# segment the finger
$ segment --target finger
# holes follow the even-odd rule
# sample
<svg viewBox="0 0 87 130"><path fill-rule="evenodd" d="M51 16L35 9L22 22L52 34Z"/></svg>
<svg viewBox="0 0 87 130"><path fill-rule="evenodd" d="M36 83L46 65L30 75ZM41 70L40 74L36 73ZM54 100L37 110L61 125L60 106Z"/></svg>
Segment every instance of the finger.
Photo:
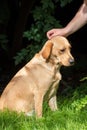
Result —
<svg viewBox="0 0 87 130"><path fill-rule="evenodd" d="M48 32L47 35L47 36L50 40L51 38L52 37L54 33L52 32Z"/></svg>

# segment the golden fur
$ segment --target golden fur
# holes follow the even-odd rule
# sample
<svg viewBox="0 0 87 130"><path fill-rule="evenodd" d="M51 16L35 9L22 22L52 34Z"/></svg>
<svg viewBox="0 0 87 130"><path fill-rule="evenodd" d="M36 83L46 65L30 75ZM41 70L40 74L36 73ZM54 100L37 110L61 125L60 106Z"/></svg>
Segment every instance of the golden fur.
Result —
<svg viewBox="0 0 87 130"><path fill-rule="evenodd" d="M6 108L10 110L19 112L23 112L27 115L31 114L34 110L37 117L42 117L42 110L43 102L44 100L48 101L49 106L53 112L54 111L57 110L57 103L56 94L59 83L61 79L60 68L62 65L65 66L69 66L73 64L74 63L74 59L70 52L71 46L69 43L69 41L65 38L61 36L58 36L54 37L50 40L47 41L39 53L35 54L35 55L23 68L19 70L16 74L11 80L6 87L1 96L0 101L0 109L3 110Z"/></svg>

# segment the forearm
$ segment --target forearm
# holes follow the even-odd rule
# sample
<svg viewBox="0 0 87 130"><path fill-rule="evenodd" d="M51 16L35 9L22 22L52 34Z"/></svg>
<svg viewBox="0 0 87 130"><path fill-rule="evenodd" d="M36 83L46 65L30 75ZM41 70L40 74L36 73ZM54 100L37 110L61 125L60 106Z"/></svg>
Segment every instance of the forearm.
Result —
<svg viewBox="0 0 87 130"><path fill-rule="evenodd" d="M74 18L67 24L68 25L63 28L62 28L58 29L60 28L55 28L51 30L48 31L47 34L48 39L50 39L55 36L59 35L67 37L68 36L72 34L78 30L82 27L87 23L87 0L84 0L84 2L74 17Z"/></svg>
<svg viewBox="0 0 87 130"><path fill-rule="evenodd" d="M66 32L66 34L67 36L75 32L85 25L87 22L87 6L84 2L74 17L68 24L65 28Z"/></svg>

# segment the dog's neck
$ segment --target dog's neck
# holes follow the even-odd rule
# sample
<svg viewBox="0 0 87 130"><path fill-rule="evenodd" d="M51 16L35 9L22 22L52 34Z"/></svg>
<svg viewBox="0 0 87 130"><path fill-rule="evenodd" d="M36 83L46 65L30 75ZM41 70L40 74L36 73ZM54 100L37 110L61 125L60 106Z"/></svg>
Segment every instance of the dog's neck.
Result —
<svg viewBox="0 0 87 130"><path fill-rule="evenodd" d="M41 65L46 67L49 71L57 71L55 72L60 71L61 65L60 65L58 60L55 56L55 59L52 55L49 59L45 59L41 56L43 55L40 55L38 52L31 61L32 64L41 64ZM34 59L34 60L33 61L33 59ZM53 59L54 59L54 60L53 61Z"/></svg>
<svg viewBox="0 0 87 130"><path fill-rule="evenodd" d="M48 60L48 62L49 62L53 65L57 65L58 67L61 66L59 60L56 56L52 55L51 55Z"/></svg>

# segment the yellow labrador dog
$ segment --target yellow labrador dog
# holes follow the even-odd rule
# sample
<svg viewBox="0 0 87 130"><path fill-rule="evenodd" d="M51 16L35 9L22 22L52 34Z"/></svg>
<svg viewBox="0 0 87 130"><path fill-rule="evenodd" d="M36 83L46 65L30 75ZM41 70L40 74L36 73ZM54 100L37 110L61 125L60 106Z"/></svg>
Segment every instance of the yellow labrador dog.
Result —
<svg viewBox="0 0 87 130"><path fill-rule="evenodd" d="M54 111L57 110L57 103L56 94L59 83L61 79L60 68L62 65L65 66L69 66L73 64L74 63L74 59L70 52L71 48L71 46L66 38L61 36L57 36L55 37L54 37L50 40L48 40L40 51L39 53L35 54L35 55L31 60L31 61L26 64L22 69L20 69L8 84L2 94L0 98L0 109L3 110L7 108L9 110L20 112L24 112L27 115L31 114L34 110L37 117L42 117L42 113L43 103L44 100L48 101L49 106L53 112Z"/></svg>

